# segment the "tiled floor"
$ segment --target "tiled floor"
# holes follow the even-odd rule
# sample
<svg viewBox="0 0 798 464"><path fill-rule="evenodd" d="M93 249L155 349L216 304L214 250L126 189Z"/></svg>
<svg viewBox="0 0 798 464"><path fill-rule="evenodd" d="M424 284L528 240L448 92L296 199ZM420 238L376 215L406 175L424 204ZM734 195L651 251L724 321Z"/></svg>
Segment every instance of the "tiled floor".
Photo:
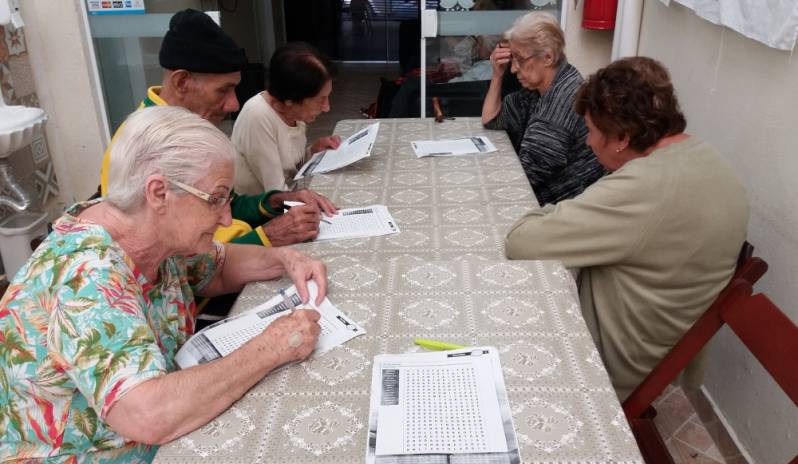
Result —
<svg viewBox="0 0 798 464"><path fill-rule="evenodd" d="M738 449L702 392L698 391L686 393L679 387L670 387L655 401L654 406L658 413L655 419L655 423L673 458L676 463L693 463L704 464L727 463L741 464L747 462Z"/></svg>
<svg viewBox="0 0 798 464"><path fill-rule="evenodd" d="M309 143L321 137L330 135L339 120L362 118L361 108L367 108L372 102L376 102L380 86L380 77L395 78L399 76L399 67L397 63L392 64L342 64L338 66L338 75L333 84L333 91L330 98L331 111L318 117L316 121L308 126L307 136Z"/></svg>

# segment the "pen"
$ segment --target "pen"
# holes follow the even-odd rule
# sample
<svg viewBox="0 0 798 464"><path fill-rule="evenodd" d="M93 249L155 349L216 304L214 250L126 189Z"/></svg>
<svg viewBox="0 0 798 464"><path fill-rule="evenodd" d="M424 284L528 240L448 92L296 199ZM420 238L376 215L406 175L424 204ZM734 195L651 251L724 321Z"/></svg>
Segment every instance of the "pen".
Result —
<svg viewBox="0 0 798 464"><path fill-rule="evenodd" d="M297 206L304 206L305 204L301 202L289 202L292 204L288 204L288 202L285 202L283 206L284 210L287 211L291 209L292 207ZM322 218L320 220L328 224L333 224L328 220L324 220L326 219Z"/></svg>
<svg viewBox="0 0 798 464"><path fill-rule="evenodd" d="M451 350L465 348L465 345L459 345L440 341L428 339L416 338L414 341L415 344L423 347L430 350L434 350L438 351L445 350Z"/></svg>
<svg viewBox="0 0 798 464"><path fill-rule="evenodd" d="M291 296L287 295L285 289L281 288L278 291L281 296L286 307L286 310L292 310L297 306L294 302Z"/></svg>

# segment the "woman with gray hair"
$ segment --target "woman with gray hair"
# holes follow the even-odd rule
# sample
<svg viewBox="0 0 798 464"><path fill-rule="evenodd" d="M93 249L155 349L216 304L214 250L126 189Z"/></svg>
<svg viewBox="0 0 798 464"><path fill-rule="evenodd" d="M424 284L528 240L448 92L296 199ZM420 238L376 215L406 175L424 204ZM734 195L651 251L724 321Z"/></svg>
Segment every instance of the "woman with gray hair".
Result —
<svg viewBox="0 0 798 464"><path fill-rule="evenodd" d="M488 129L506 129L529 181L541 205L574 197L606 173L585 142L587 131L583 118L573 110L574 97L583 80L578 71L567 62L564 52L564 34L555 18L544 12L531 12L517 19L505 36L510 40L499 44L491 54L493 73L482 111L482 122ZM501 99L502 81L508 64L523 88Z"/></svg>
<svg viewBox="0 0 798 464"><path fill-rule="evenodd" d="M31 458L63 461L102 458L111 461L149 462L160 444L175 439L209 422L233 403L265 375L282 364L307 358L314 348L320 330L316 311L296 311L273 322L265 331L228 356L209 363L178 371L174 359L177 351L193 333L197 309L194 295L210 296L239 291L247 282L277 278L286 272L295 283L304 303L308 298L307 281L312 278L319 286L318 304L327 290L325 265L290 249L215 243L212 238L217 226L229 225L235 150L223 133L198 115L177 106L159 106L138 110L128 118L111 151L110 196L71 207L55 224L53 231L14 278L0 303L0 374L5 392L0 398L0 461Z"/></svg>

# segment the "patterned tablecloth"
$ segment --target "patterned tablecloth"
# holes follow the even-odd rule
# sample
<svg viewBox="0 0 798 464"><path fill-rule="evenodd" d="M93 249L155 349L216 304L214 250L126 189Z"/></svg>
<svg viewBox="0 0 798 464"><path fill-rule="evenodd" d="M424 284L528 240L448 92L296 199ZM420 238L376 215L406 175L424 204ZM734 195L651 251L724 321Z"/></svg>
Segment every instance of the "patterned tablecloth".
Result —
<svg viewBox="0 0 798 464"><path fill-rule="evenodd" d="M314 176L308 185L333 199L341 208L385 203L402 230L397 236L303 244L296 247L328 264L330 300L369 332L317 359L273 372L224 413L202 428L159 449L155 463L213 462L356 463L365 459L372 360L375 354L420 351L411 343L416 336L465 344L492 345L499 349L523 462L643 462L581 315L575 285L570 273L557 262L505 260L502 241L509 227L523 213L537 204L505 132L485 131L476 117L435 124L432 120L383 120L372 156L338 172ZM454 138L470 135L487 135L500 150L494 154L444 158L415 158L409 143L414 140ZM237 313L256 306L290 283L282 280L247 285L232 311ZM349 120L338 123L336 133L346 136L373 121Z"/></svg>

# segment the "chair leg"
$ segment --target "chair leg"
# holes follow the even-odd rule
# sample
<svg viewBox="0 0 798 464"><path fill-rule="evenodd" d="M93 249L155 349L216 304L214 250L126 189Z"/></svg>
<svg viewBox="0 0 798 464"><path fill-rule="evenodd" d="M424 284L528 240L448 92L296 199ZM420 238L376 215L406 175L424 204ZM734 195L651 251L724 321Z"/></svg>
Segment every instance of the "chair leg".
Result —
<svg viewBox="0 0 798 464"><path fill-rule="evenodd" d="M634 436L646 464L675 464L671 456L652 419L630 419L629 423Z"/></svg>

